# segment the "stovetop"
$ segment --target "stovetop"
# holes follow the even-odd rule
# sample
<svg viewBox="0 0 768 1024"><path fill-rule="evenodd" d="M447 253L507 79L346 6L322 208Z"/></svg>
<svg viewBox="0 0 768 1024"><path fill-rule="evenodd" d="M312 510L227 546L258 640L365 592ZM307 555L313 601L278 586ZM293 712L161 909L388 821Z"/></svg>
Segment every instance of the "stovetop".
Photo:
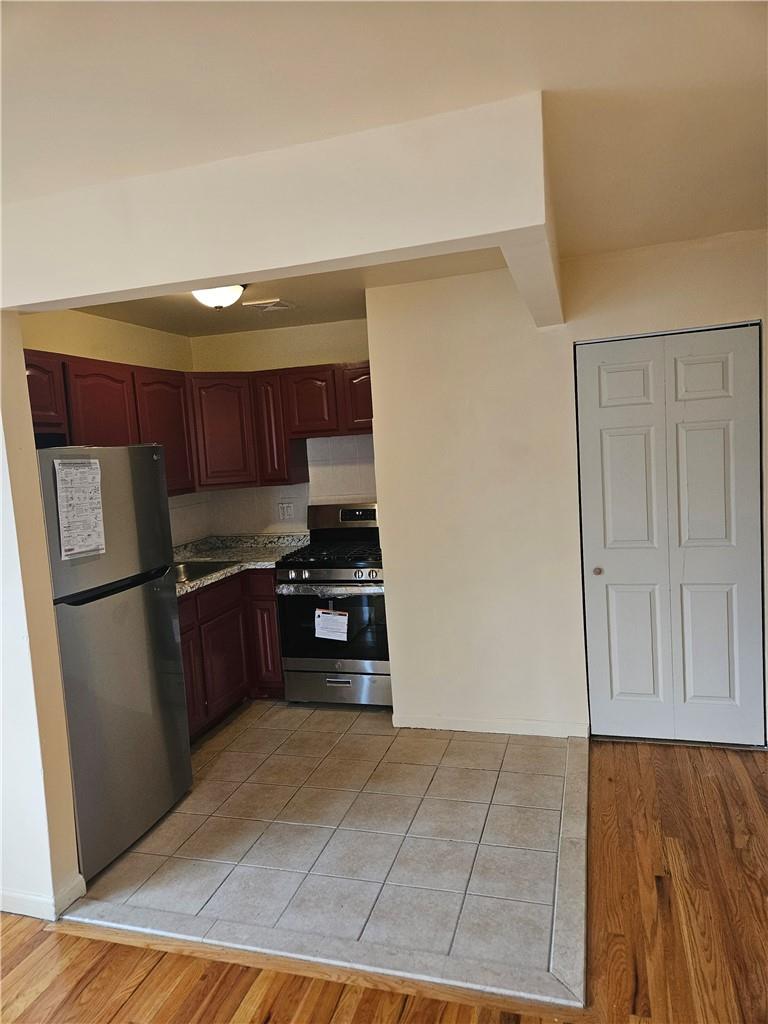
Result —
<svg viewBox="0 0 768 1024"><path fill-rule="evenodd" d="M277 562L277 567L324 568L381 568L382 564L381 548L373 542L346 541L337 541L329 542L315 541L286 555Z"/></svg>

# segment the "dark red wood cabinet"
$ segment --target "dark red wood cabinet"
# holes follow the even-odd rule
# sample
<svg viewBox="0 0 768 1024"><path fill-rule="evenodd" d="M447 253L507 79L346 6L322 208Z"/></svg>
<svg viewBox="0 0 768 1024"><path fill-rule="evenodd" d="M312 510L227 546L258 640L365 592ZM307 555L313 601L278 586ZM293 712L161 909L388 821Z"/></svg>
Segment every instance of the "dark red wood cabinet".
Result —
<svg viewBox="0 0 768 1024"><path fill-rule="evenodd" d="M308 482L309 477L306 440L302 439L289 439L286 434L283 412L280 372L259 372L251 374L253 397L258 475L259 485Z"/></svg>
<svg viewBox="0 0 768 1024"><path fill-rule="evenodd" d="M194 490L195 485L193 451L193 434L185 373L137 367L133 372L135 386L140 442L162 444L165 452L165 462L168 494L178 494Z"/></svg>
<svg viewBox="0 0 768 1024"><path fill-rule="evenodd" d="M68 396L71 440L73 444L117 446L139 443L139 435L132 367L111 362L68 357L65 362L65 373Z"/></svg>
<svg viewBox="0 0 768 1024"><path fill-rule="evenodd" d="M244 593L248 639L248 667L250 692L252 696L283 696L283 678L274 571L269 569L251 570L244 574Z"/></svg>
<svg viewBox="0 0 768 1024"><path fill-rule="evenodd" d="M247 374L193 374L189 376L197 440L198 486L205 487L237 486L258 483L257 470L254 420L251 396L251 383Z"/></svg>
<svg viewBox="0 0 768 1024"><path fill-rule="evenodd" d="M370 367L368 362L364 363L343 365L336 368L337 386L339 405L340 429L346 433L360 433L371 432L373 420Z"/></svg>
<svg viewBox="0 0 768 1024"><path fill-rule="evenodd" d="M218 718L246 697L245 633L243 607L239 604L208 621L200 623L200 633L206 688L206 694L209 716L214 719Z"/></svg>
<svg viewBox="0 0 768 1024"><path fill-rule="evenodd" d="M185 684L190 736L194 737L202 732L208 724L208 715L203 671L203 662L199 628L195 625L180 632L180 645Z"/></svg>
<svg viewBox="0 0 768 1024"><path fill-rule="evenodd" d="M279 633L276 602L267 600L249 600L247 604L248 624L251 642L250 646L252 662L251 669L251 677L258 685L259 689L263 689L273 694L276 690L282 692L283 680Z"/></svg>
<svg viewBox="0 0 768 1024"><path fill-rule="evenodd" d="M26 375L34 428L36 433L54 433L68 435L68 419L64 380L64 361L62 357L53 353L25 350Z"/></svg>
<svg viewBox="0 0 768 1024"><path fill-rule="evenodd" d="M337 399L335 366L329 365L290 369L281 371L282 392L286 430L289 437L311 437L339 433L339 416Z"/></svg>
<svg viewBox="0 0 768 1024"><path fill-rule="evenodd" d="M246 628L241 576L237 575L179 598L180 639L184 672L190 735L194 737L212 725L243 700L248 690L246 659Z"/></svg>

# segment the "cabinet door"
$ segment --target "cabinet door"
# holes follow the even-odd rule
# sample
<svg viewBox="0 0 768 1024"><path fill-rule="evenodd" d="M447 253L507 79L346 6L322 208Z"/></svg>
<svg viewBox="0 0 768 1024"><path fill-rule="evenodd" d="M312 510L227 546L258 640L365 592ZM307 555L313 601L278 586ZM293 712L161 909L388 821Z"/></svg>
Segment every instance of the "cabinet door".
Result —
<svg viewBox="0 0 768 1024"><path fill-rule="evenodd" d="M337 383L341 421L340 426L343 431L349 433L358 433L371 432L373 419L370 368L368 362L359 364L339 366L337 370Z"/></svg>
<svg viewBox="0 0 768 1024"><path fill-rule="evenodd" d="M180 644L185 684L190 737L198 735L206 726L208 717L207 703L204 684L202 650L199 630L196 625L180 633Z"/></svg>
<svg viewBox="0 0 768 1024"><path fill-rule="evenodd" d="M193 451L192 425L187 400L186 381L184 373L137 367L134 371L140 440L144 443L156 443L164 445L168 494L175 494L194 490Z"/></svg>
<svg viewBox="0 0 768 1024"><path fill-rule="evenodd" d="M65 368L70 407L71 439L73 444L118 446L139 443L139 436L132 368L119 363L76 358L67 358Z"/></svg>
<svg viewBox="0 0 768 1024"><path fill-rule="evenodd" d="M267 599L250 599L248 604L251 662L251 681L272 689L282 684L283 678L276 601Z"/></svg>
<svg viewBox="0 0 768 1024"><path fill-rule="evenodd" d="M247 374L224 374L220 375L190 375L196 430L198 462L198 481L200 486L220 486L257 483L256 456L250 382Z"/></svg>
<svg viewBox="0 0 768 1024"><path fill-rule="evenodd" d="M285 432L279 374L265 373L252 374L253 399L255 418L256 443L259 483L264 484L284 483L289 481L288 443Z"/></svg>
<svg viewBox="0 0 768 1024"><path fill-rule="evenodd" d="M308 437L339 433L339 423L334 366L317 366L282 371L281 378L286 428L289 437Z"/></svg>
<svg viewBox="0 0 768 1024"><path fill-rule="evenodd" d="M200 630L209 720L216 719L238 704L246 695L246 677L243 614L242 607L239 605L200 625Z"/></svg>
<svg viewBox="0 0 768 1024"><path fill-rule="evenodd" d="M25 350L26 375L35 432L67 432L67 412L65 396L63 358L54 354Z"/></svg>

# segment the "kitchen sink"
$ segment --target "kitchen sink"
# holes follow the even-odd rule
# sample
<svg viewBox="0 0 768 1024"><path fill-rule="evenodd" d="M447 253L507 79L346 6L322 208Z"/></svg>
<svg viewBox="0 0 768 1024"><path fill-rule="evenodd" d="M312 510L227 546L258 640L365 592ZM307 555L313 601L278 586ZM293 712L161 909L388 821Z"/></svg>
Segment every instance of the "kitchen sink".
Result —
<svg viewBox="0 0 768 1024"><path fill-rule="evenodd" d="M174 564L176 575L176 583L183 583L193 582L211 574L222 570L228 568L238 563L230 561L203 561L205 560L195 561L192 560Z"/></svg>

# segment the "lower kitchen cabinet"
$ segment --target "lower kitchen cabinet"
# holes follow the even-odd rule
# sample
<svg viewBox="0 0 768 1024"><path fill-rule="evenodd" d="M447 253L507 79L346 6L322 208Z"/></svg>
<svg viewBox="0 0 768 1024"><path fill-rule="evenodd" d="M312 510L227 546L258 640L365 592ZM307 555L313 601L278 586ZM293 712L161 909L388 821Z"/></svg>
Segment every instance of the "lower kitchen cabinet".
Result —
<svg viewBox="0 0 768 1024"><path fill-rule="evenodd" d="M251 679L257 683L258 692L265 691L274 696L277 690L282 696L283 682L279 632L277 616L277 606L275 600L247 600L247 620L249 635L250 663L249 667Z"/></svg>
<svg viewBox="0 0 768 1024"><path fill-rule="evenodd" d="M280 638L275 587L275 572L271 569L257 569L245 572L243 588L248 640L248 667L251 696L283 697L283 681Z"/></svg>
<svg viewBox="0 0 768 1024"><path fill-rule="evenodd" d="M180 637L181 654L185 683L190 736L195 736L202 732L208 723L208 715L203 670L203 662L199 631L196 625L181 632Z"/></svg>
<svg viewBox="0 0 768 1024"><path fill-rule="evenodd" d="M265 569L247 571L179 598L180 642L186 689L190 735L194 738L216 723L246 697L283 697L283 682L274 571Z"/></svg>
<svg viewBox="0 0 768 1024"><path fill-rule="evenodd" d="M212 725L240 703L247 695L245 611L243 606L241 577L238 575L210 585L179 599L180 638L186 689L190 734L194 737Z"/></svg>
<svg viewBox="0 0 768 1024"><path fill-rule="evenodd" d="M218 718L240 702L247 695L246 675L244 617L242 606L237 605L208 622L200 622L200 633L206 688L208 716L214 719Z"/></svg>

